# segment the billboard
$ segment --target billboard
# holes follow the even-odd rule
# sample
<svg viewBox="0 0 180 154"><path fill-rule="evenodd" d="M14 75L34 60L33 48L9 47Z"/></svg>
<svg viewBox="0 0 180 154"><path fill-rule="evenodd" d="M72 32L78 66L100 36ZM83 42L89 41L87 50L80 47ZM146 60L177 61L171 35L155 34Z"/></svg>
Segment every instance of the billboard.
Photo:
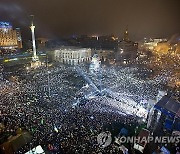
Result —
<svg viewBox="0 0 180 154"><path fill-rule="evenodd" d="M4 22L0 21L0 28L12 28L12 24L11 26L10 22Z"/></svg>

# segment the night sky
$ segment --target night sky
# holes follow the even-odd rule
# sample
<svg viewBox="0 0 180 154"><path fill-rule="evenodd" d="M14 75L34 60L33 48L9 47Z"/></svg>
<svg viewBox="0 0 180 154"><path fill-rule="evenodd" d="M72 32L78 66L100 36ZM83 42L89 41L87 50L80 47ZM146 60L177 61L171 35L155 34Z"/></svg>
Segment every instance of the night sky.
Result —
<svg viewBox="0 0 180 154"><path fill-rule="evenodd" d="M22 29L22 36L25 38L30 38L30 28L29 30L30 19L29 15L34 13L35 17L36 33L39 37L43 37L58 38L68 36L85 34L92 35L106 35L113 34L122 37L124 31L128 25L130 36L133 40L139 40L145 37L169 37L175 34L180 33L180 0L0 0L0 21L10 21L13 25Z"/></svg>

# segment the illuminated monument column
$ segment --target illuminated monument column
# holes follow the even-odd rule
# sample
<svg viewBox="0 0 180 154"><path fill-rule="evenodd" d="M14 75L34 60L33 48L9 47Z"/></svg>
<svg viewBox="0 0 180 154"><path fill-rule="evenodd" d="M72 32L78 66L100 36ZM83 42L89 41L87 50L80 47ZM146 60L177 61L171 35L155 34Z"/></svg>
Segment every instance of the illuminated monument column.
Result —
<svg viewBox="0 0 180 154"><path fill-rule="evenodd" d="M32 56L33 61L38 61L39 59L36 52L36 46L35 39L35 35L34 31L35 27L33 24L33 19L30 27L32 33L32 37L33 51L33 58ZM33 16L32 15L32 17L33 17Z"/></svg>

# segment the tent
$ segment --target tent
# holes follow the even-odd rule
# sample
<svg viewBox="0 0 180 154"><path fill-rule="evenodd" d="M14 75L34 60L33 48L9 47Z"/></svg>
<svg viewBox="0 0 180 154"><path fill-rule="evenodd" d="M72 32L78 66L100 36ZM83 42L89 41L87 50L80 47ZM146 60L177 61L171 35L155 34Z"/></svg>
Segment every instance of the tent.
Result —
<svg viewBox="0 0 180 154"><path fill-rule="evenodd" d="M170 116L171 117L177 116L178 118L180 111L180 102L176 99L172 97L167 96L163 96L165 97L162 97L161 101L160 99L159 101L155 106L155 108L159 110L166 115Z"/></svg>
<svg viewBox="0 0 180 154"><path fill-rule="evenodd" d="M42 147L40 146L42 145L38 145L38 146L27 152L24 154L45 154L45 153Z"/></svg>
<svg viewBox="0 0 180 154"><path fill-rule="evenodd" d="M180 130L180 121L179 123L180 117L180 102L174 97L165 96L160 100L159 101L154 107L154 108L158 110L162 113L167 116L167 118L165 122L165 128L169 130Z"/></svg>
<svg viewBox="0 0 180 154"><path fill-rule="evenodd" d="M120 131L120 135L124 135L127 136L128 134L128 130L127 129L123 127Z"/></svg>
<svg viewBox="0 0 180 154"><path fill-rule="evenodd" d="M18 135L12 137L6 142L1 145L0 146L0 147L3 152L3 153L8 154L10 154L16 151L27 143L31 141L32 137L29 133L30 132L25 132L27 131L23 132L19 134L16 134Z"/></svg>

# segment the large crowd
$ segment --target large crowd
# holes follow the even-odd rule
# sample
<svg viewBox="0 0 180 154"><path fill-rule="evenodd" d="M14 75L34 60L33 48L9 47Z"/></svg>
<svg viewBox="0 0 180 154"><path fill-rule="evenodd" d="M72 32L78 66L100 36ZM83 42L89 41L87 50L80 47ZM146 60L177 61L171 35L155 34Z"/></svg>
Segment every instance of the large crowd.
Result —
<svg viewBox="0 0 180 154"><path fill-rule="evenodd" d="M153 71L146 68L129 67L115 66L105 67L107 66L102 66L97 74L93 74L89 72L87 66L83 65L81 68L85 74L89 77L96 86L103 91L103 90L109 93L110 95L113 94L116 99L121 100L126 97L127 98L126 102L128 103L130 101L139 104L144 100L149 101L147 100L153 99L155 100L157 95L158 95L159 90L164 90L164 85L166 85L169 80L170 74L169 72L164 72L154 77L152 77ZM88 92L87 91L87 87L84 91L84 89L81 90L84 92L89 93L89 89ZM146 107L148 106L147 102L146 104L140 104L144 106L142 107Z"/></svg>
<svg viewBox="0 0 180 154"><path fill-rule="evenodd" d="M119 113L117 108L113 107L112 104L102 103L100 102L105 99L97 97L88 101L82 106L73 106L73 101L76 100L81 88L86 84L80 75L79 76L74 68L60 65L58 66L54 66L48 69L46 68L40 68L36 70L28 72L21 72L26 77L21 80L16 82L3 82L6 86L6 90L0 89L4 91L0 93L0 105L1 109L0 116L0 122L5 126L4 131L0 134L7 134L15 135L17 129L21 128L28 131L33 137L30 143L27 144L17 151L17 153L24 153L37 146L40 145L46 150L56 153L82 153L86 154L91 153L118 153L119 149L115 144L112 144L106 148L100 148L97 142L97 135L103 131L104 131L104 125L113 123L114 121L128 125L135 124L137 120L135 116L124 114L121 109ZM117 71L115 76L111 71L106 79L102 78L105 86L112 87L113 83L117 85L116 90L123 90L121 88L132 91L134 87L134 96L137 92L137 88L134 84L138 85L140 81L132 84L130 82L136 80L132 78L132 74L130 70L128 78L127 80L123 74L124 71ZM0 139L7 140L6 135ZM144 84L141 85L138 89L143 88ZM107 69L106 73L111 70ZM96 83L96 79L92 80ZM146 89L152 88L150 86ZM153 95L152 91L150 95ZM124 82L129 82L128 84ZM146 92L149 93L150 90Z"/></svg>

